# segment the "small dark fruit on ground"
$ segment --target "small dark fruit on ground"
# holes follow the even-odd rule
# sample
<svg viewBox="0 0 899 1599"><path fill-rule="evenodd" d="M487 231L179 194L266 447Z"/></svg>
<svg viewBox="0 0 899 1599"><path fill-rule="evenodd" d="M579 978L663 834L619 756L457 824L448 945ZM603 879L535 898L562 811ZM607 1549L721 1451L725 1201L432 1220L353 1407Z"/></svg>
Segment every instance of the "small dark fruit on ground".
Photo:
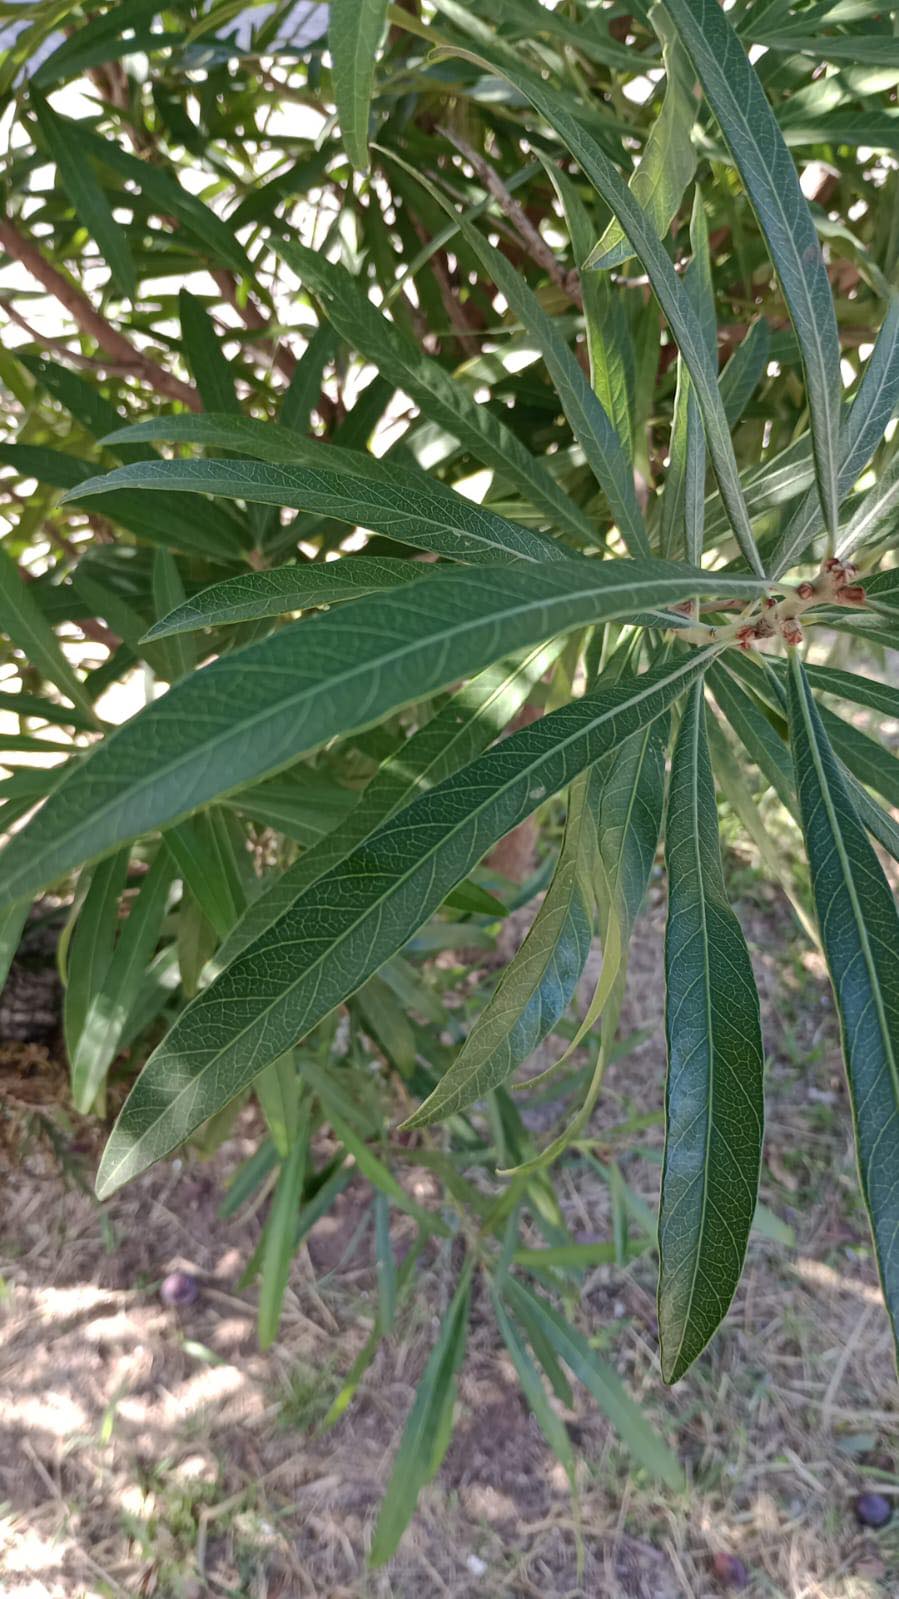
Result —
<svg viewBox="0 0 899 1599"><path fill-rule="evenodd" d="M890 1521L892 1514L892 1505L889 1499L876 1492L867 1491L859 1494L854 1501L855 1515L860 1524L867 1527L876 1528L882 1527Z"/></svg>
<svg viewBox="0 0 899 1599"><path fill-rule="evenodd" d="M724 1587L736 1590L742 1590L748 1586L749 1578L746 1566L739 1558L731 1554L723 1552L718 1552L713 1556L712 1567L713 1573L717 1581Z"/></svg>
<svg viewBox="0 0 899 1599"><path fill-rule="evenodd" d="M197 1299L199 1290L196 1278L185 1271L176 1271L169 1274L163 1279L160 1289L160 1298L165 1306L175 1308L184 1308L193 1304Z"/></svg>

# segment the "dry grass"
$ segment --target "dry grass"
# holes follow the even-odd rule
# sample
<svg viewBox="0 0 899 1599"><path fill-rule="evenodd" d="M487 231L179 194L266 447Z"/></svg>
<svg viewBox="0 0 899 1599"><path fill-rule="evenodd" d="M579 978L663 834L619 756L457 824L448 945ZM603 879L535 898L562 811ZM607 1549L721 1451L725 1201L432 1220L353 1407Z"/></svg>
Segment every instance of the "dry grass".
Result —
<svg viewBox="0 0 899 1599"><path fill-rule="evenodd" d="M863 1485L896 1497L897 1381L855 1182L832 1012L814 959L793 952L782 902L743 902L768 1022L770 1105L764 1201L796 1230L795 1249L755 1238L744 1283L725 1329L685 1381L668 1393L657 1379L652 1259L584 1276L580 1318L681 1452L693 1486L682 1502L630 1474L625 1454L582 1394L568 1421L578 1444L586 1570L577 1578L573 1510L564 1478L523 1406L488 1316L476 1309L454 1443L397 1558L385 1572L367 1573L364 1555L390 1460L448 1290L447 1260L433 1255L397 1338L379 1354L348 1417L324 1437L315 1428L370 1326L371 1242L363 1190L350 1187L295 1264L280 1343L265 1357L256 1350L253 1295L234 1288L258 1232L258 1217L226 1224L215 1213L223 1177L247 1146L242 1132L208 1166L175 1164L150 1174L101 1212L39 1141L6 1180L0 1231L3 1328L0 1349L0 1593L14 1599L133 1595L419 1599L420 1595L673 1598L719 1595L709 1564L716 1550L740 1556L751 1575L750 1594L778 1599L870 1599L899 1593L899 1519L876 1536L856 1527L851 1500ZM613 1068L595 1131L660 1105L660 906L656 895L636 947L628 1022L657 1024L652 1040ZM607 1230L607 1194L597 1178L572 1166L561 1177L561 1199L576 1228ZM173 1265L189 1266L203 1281L198 1304L180 1314L160 1306L157 1282ZM628 1180L650 1197L658 1180L651 1134L625 1162Z"/></svg>

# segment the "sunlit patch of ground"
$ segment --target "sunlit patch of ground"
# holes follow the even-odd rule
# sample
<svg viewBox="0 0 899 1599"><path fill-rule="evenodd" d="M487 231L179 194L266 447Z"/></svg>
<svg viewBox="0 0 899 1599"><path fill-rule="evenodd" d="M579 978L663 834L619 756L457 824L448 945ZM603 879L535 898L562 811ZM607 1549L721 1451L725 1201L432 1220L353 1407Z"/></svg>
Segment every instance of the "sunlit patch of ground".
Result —
<svg viewBox="0 0 899 1599"><path fill-rule="evenodd" d="M817 972L804 961L785 907L748 876L739 906L753 949L766 1018L770 1109L762 1196L775 1218L795 1230L795 1247L755 1236L745 1279L724 1333L673 1393L657 1378L653 1259L584 1275L579 1317L677 1447L694 1487L680 1502L629 1473L625 1454L582 1394L567 1420L578 1445L585 1570L577 1579L574 1512L565 1480L524 1407L488 1316L476 1308L453 1445L397 1558L386 1572L366 1573L365 1554L390 1462L450 1286L448 1260L435 1254L395 1339L377 1358L348 1417L324 1437L316 1429L371 1324L372 1244L363 1191L352 1186L295 1264L279 1344L265 1356L256 1348L253 1294L235 1286L259 1233L259 1215L228 1223L216 1216L223 1179L249 1145L243 1131L212 1162L160 1168L101 1210L60 1173L57 1160L39 1140L5 1182L0 1211L0 1589L5 1599L97 1599L108 1596L411 1599L434 1595L555 1599L713 1599L712 1556L725 1551L745 1562L755 1599L883 1599L899 1594L899 1516L879 1535L857 1527L851 1500L864 1487L898 1500L896 1376L855 1180L833 1011ZM594 1133L661 1105L660 962L663 909L656 889L635 950L627 1027L653 1025L653 1038L613 1066ZM560 1197L574 1229L608 1235L607 1192L595 1176L569 1167L560 1176ZM182 1312L162 1308L157 1284L175 1266L194 1270L202 1284L197 1304ZM659 1135L652 1130L622 1162L629 1183L654 1198Z"/></svg>

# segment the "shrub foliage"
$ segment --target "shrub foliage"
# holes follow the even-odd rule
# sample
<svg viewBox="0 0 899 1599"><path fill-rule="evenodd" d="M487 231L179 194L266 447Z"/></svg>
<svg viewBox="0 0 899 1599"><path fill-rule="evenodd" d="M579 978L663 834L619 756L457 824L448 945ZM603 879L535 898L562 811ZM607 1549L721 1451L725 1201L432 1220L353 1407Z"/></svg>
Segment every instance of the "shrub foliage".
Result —
<svg viewBox="0 0 899 1599"><path fill-rule="evenodd" d="M3 630L2 961L7 965L35 895L72 897L60 953L74 1106L103 1114L136 1064L97 1178L102 1198L189 1139L211 1148L253 1093L268 1131L224 1200L234 1210L269 1184L272 1199L256 1259L262 1342L275 1338L291 1255L355 1174L370 1183L379 1293L371 1337L327 1419L341 1414L414 1284L422 1251L450 1251L456 1283L410 1414L374 1536L373 1559L388 1559L448 1442L474 1284L490 1309L534 1414L573 1480L572 1446L552 1402L584 1382L641 1468L676 1488L681 1468L574 1314L580 1272L658 1247L661 1373L675 1382L709 1342L735 1293L755 1215L762 1143L764 1052L752 965L723 871L717 806L723 796L828 963L841 1020L860 1171L888 1311L899 1318L899 922L887 872L899 857L899 767L878 725L899 716L899 691L870 674L881 650L899 650L898 457L890 440L899 391L898 39L878 6L667 0L662 4L332 0L332 6L39 2L10 22L2 66L4 391L0 626ZM668 882L666 1139L658 1223L608 1163L613 1238L573 1240L553 1185L555 1162L595 1164L588 1122L615 1050L630 936L662 841ZM444 952L488 947L507 914L542 893L528 934L477 1015L451 999ZM543 823L536 872L513 884L491 865L492 846L536 813ZM568 1020L595 937L604 957L585 1021ZM518 1071L540 1044L568 1037L549 1084ZM413 1166L430 1171L438 1200L420 1205L405 1178ZM547 1143L527 1111L552 1101L564 1111ZM418 1240L398 1262L390 1227L401 1211ZM769 789L784 811L783 828L767 828Z"/></svg>

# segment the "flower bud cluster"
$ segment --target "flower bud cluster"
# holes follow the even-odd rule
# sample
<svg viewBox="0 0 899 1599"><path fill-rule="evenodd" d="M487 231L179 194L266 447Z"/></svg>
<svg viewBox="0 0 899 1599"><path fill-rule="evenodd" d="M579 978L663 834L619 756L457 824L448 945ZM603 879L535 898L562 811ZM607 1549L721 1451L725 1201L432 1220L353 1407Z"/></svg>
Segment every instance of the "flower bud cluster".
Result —
<svg viewBox="0 0 899 1599"><path fill-rule="evenodd" d="M800 620L802 614L812 606L826 604L857 606L864 605L866 597L864 588L853 581L858 571L852 563L833 557L826 561L814 580L801 583L778 600L771 596L764 597L755 613L741 621L722 627L696 627L678 631L675 636L683 642L732 644L744 650L749 650L769 639L780 637L788 647L794 647L802 643L804 636Z"/></svg>

